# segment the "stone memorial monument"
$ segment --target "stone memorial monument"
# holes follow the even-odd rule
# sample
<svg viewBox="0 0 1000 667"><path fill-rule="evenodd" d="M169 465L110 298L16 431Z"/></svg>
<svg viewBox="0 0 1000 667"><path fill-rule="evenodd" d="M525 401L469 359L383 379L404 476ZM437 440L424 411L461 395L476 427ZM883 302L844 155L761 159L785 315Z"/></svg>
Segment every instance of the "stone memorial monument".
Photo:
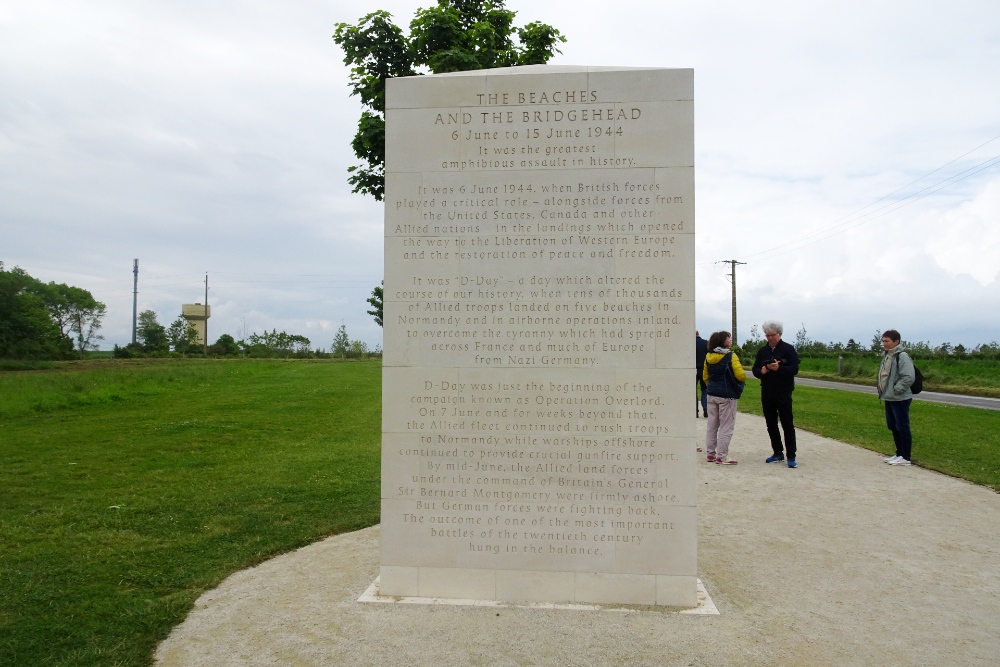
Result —
<svg viewBox="0 0 1000 667"><path fill-rule="evenodd" d="M696 606L696 446L691 412L694 324L694 229L693 70L539 66L392 79L387 81L381 565L379 595L550 602L582 602Z"/></svg>

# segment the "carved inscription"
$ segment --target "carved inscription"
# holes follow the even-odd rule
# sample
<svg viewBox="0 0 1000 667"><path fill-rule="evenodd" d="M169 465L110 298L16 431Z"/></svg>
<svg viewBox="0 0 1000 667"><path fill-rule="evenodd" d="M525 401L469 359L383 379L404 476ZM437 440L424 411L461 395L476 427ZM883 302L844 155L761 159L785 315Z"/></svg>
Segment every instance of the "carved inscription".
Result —
<svg viewBox="0 0 1000 667"><path fill-rule="evenodd" d="M400 107L395 113L410 148L387 160L383 455L383 565L693 575L695 508L693 423L690 417L693 318L694 182L689 147L691 107L684 99L607 92L598 85L517 86L513 77L504 92L478 92L451 108Z"/></svg>

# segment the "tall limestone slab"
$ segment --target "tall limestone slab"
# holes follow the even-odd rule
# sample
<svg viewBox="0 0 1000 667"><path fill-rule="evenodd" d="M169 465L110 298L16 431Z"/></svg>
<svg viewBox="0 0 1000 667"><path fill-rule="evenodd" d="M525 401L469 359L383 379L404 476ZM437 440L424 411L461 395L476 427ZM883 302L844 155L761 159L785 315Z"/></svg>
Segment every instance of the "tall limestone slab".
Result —
<svg viewBox="0 0 1000 667"><path fill-rule="evenodd" d="M533 601L692 606L696 604L696 465L693 404L694 262L693 71L689 69L636 69L535 66L396 79L387 82L381 574L381 595Z"/></svg>

